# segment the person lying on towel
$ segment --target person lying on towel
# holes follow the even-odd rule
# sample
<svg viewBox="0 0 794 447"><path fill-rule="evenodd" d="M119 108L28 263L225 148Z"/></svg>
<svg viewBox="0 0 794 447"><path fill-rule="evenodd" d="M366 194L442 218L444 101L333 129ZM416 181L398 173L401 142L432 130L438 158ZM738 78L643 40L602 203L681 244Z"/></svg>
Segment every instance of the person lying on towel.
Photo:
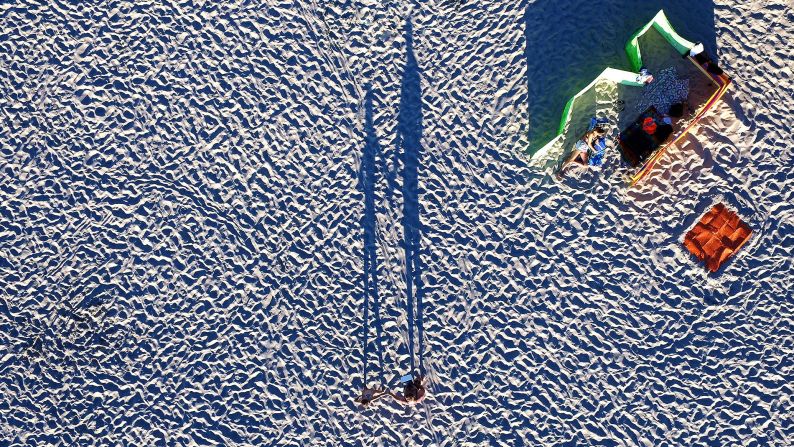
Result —
<svg viewBox="0 0 794 447"><path fill-rule="evenodd" d="M607 130L605 126L607 120L599 120L592 118L588 131L574 144L574 148L571 154L568 158L560 167L557 177L561 178L567 168L574 163L584 166L600 167L603 163L603 159L606 147L606 136Z"/></svg>

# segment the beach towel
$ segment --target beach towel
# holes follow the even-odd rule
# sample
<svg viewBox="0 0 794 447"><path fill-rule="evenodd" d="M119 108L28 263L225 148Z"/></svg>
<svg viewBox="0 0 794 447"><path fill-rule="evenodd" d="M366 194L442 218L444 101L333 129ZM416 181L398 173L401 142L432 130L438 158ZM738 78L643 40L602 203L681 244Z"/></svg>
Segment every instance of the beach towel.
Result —
<svg viewBox="0 0 794 447"><path fill-rule="evenodd" d="M635 108L638 114L652 106L662 114L668 114L672 105L687 101L689 93L689 79L679 79L676 69L673 66L660 71L651 83L647 84L642 91L642 95Z"/></svg>
<svg viewBox="0 0 794 447"><path fill-rule="evenodd" d="M606 148L606 143L604 138L600 138L594 145L595 150L594 153L589 156L588 160L588 164L592 167L598 168L602 166L605 152Z"/></svg>
<svg viewBox="0 0 794 447"><path fill-rule="evenodd" d="M734 212L720 202L707 212L694 227L686 234L683 244L689 252L693 254L699 261L705 262L707 269L712 272L717 272L723 264L745 244L752 234L752 229Z"/></svg>

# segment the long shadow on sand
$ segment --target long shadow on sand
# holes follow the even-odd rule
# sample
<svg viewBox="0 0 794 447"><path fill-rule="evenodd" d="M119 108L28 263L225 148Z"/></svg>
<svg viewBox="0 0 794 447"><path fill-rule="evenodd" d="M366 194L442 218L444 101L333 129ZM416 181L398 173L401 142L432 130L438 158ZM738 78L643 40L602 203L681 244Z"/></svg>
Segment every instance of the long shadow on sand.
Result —
<svg viewBox="0 0 794 447"><path fill-rule="evenodd" d="M717 56L714 5L712 0L610 0L594 2L577 2L576 7L559 7L556 2L525 2L525 57L527 65L528 103L530 153L534 153L555 135L564 106L568 99L595 78L606 67L630 69L624 46L633 32L648 22L660 9L664 10L674 27L687 39L703 42L710 55Z"/></svg>
<svg viewBox="0 0 794 447"><path fill-rule="evenodd" d="M406 273L406 297L408 317L410 366L412 371L416 369L415 357L419 359L419 368L423 372L423 329L422 318L423 284L421 277L422 269L420 254L422 226L420 220L418 173L420 165L422 128L422 104L420 78L421 72L414 54L413 45L413 28L410 17L406 24L406 62L402 79L397 131L397 148L402 150L403 180L402 184L403 206L403 226ZM415 344L414 335L418 338L418 352L414 351Z"/></svg>
<svg viewBox="0 0 794 447"><path fill-rule="evenodd" d="M377 239L376 220L375 189L377 182L377 175L376 160L380 153L380 147L373 123L372 91L368 87L365 102L365 128L366 136L365 145L359 171L359 182L364 194L364 213L362 219L362 224L364 243L364 251L363 258L364 270L363 333L362 337L363 347L363 367L364 385L367 386L370 346L369 338L370 330L370 322L374 323L376 334L375 345L380 373L379 379L382 384L384 377L384 370L382 336L383 331L380 310L380 299L378 283ZM369 314L371 308L374 315Z"/></svg>

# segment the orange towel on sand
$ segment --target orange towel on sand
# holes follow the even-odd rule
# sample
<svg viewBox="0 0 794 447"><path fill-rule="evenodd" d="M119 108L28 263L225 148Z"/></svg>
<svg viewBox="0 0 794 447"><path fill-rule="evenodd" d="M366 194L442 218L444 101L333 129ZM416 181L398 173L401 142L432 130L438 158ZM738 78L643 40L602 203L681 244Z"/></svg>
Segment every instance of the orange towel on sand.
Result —
<svg viewBox="0 0 794 447"><path fill-rule="evenodd" d="M716 205L702 217L692 230L687 233L684 240L684 245L699 261L705 261L707 269L715 273L749 238L753 231L732 211L727 209L722 203Z"/></svg>

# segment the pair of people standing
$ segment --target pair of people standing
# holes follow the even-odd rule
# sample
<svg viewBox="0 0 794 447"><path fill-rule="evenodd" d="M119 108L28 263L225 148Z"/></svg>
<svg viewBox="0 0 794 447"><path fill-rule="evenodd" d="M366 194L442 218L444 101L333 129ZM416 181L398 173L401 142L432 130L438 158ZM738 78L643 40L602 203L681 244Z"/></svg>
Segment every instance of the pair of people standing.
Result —
<svg viewBox="0 0 794 447"><path fill-rule="evenodd" d="M403 393L392 393L391 391L365 387L362 391L362 394L355 401L365 407L376 400L386 396L390 396L396 401L405 405L413 405L423 401L426 396L426 391L425 386L426 378L417 374L413 374L413 378L405 383Z"/></svg>

